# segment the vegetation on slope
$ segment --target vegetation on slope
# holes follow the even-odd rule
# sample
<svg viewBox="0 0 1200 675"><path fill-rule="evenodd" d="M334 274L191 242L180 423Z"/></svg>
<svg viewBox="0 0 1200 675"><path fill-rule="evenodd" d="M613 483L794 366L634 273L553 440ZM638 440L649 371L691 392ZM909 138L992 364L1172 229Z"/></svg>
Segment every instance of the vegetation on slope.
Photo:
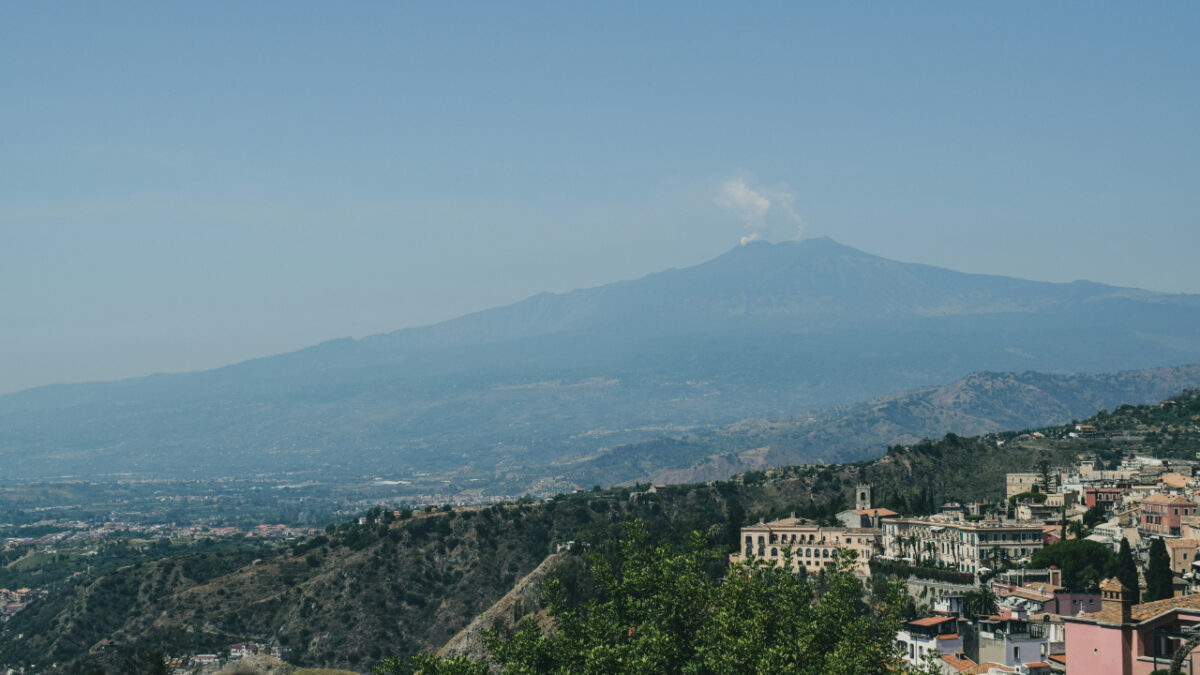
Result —
<svg viewBox="0 0 1200 675"><path fill-rule="evenodd" d="M939 441L895 449L879 460L846 465L795 467L746 474L729 481L667 487L649 495L626 487L560 496L552 500L429 512L402 519L375 509L362 524L346 523L324 535L277 550L189 554L129 566L36 603L0 628L0 660L7 665L75 665L118 658L121 652L99 648L104 639L117 639L130 651L160 649L167 653L217 651L239 641L279 641L297 664L363 669L389 655L411 656L440 646L550 554L557 543L574 540L594 552L611 555L627 517L643 518L652 541L681 545L684 532L703 531L717 552L730 550L743 523L795 514L827 519L843 508L858 482L872 482L884 504L927 509L948 499L1000 498L1006 471L1032 467L1043 457L1059 463L1074 455L1061 451L948 436ZM573 555L554 572L568 603L582 603L595 592L585 562Z"/></svg>
<svg viewBox="0 0 1200 675"><path fill-rule="evenodd" d="M374 670L379 675L419 672L428 675L455 673L485 675L493 664L507 673L690 673L789 672L821 674L892 673L902 667L894 639L901 622L902 584L886 585L884 595L864 604L863 585L853 574L854 554L840 554L833 568L814 578L791 572L789 563L777 568L758 560L731 567L724 579L716 579L708 572L717 557L702 534L696 533L684 552L652 540L639 521L631 521L615 564L595 555L592 572L597 588L594 597L582 605L570 606L558 584L549 585L549 631L534 619L526 619L513 636L490 636L491 662L420 657L410 664L401 659L389 659Z"/></svg>

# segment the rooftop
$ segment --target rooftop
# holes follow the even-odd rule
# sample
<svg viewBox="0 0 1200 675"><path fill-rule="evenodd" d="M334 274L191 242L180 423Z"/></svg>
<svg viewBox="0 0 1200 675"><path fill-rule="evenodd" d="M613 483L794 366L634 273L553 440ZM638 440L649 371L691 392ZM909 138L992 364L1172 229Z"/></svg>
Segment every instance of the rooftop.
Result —
<svg viewBox="0 0 1200 675"><path fill-rule="evenodd" d="M1142 500L1142 504L1190 506L1195 506L1195 503L1181 496L1158 493L1149 496Z"/></svg>
<svg viewBox="0 0 1200 675"><path fill-rule="evenodd" d="M956 617L942 616L935 616L933 617L928 617L907 622L908 625L921 626L933 626L956 620Z"/></svg>
<svg viewBox="0 0 1200 675"><path fill-rule="evenodd" d="M852 512L859 515L866 515L874 517L885 517L899 515L899 513L885 508L876 508L872 509L856 509Z"/></svg>
<svg viewBox="0 0 1200 675"><path fill-rule="evenodd" d="M1131 619L1136 622L1141 622L1152 619L1169 612L1182 610L1200 613L1200 594L1192 594L1183 596L1134 605L1131 609ZM1080 620L1095 622L1099 620L1101 613L1080 614L1076 617L1063 617L1067 620Z"/></svg>

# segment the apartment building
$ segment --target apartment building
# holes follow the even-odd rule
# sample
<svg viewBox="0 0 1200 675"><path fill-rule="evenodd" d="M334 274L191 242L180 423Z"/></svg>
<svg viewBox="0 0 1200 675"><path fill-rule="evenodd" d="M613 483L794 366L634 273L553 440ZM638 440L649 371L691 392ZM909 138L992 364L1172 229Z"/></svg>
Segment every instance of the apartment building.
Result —
<svg viewBox="0 0 1200 675"><path fill-rule="evenodd" d="M885 556L895 559L910 559L914 561L945 566L964 572L975 573L982 567L992 567L998 559L1018 560L1027 558L1042 547L1042 523L1029 523L993 521L971 522L934 517L923 519L891 518L883 522L882 541Z"/></svg>

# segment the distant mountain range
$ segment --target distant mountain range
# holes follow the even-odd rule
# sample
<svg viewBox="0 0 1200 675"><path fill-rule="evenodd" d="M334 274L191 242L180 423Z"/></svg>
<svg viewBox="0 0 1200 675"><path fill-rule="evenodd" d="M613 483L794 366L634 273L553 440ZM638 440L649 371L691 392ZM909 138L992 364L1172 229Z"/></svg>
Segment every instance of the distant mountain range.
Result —
<svg viewBox="0 0 1200 675"><path fill-rule="evenodd" d="M628 444L751 418L782 419L901 391L937 385L980 371L1091 373L1158 367L1200 361L1200 296L1163 294L1086 282L1056 284L970 274L888 260L822 239L777 244L751 243L698 266L563 294L542 294L518 303L430 326L353 340L336 340L295 352L207 371L95 384L56 385L0 397L0 479L66 475L205 476L256 473L331 476L437 477L454 487L521 490L533 475L567 474ZM1015 409L994 424L1022 426ZM821 457L838 457L831 446Z"/></svg>
<svg viewBox="0 0 1200 675"><path fill-rule="evenodd" d="M881 456L891 445L909 445L924 439L937 439L949 433L965 436L1059 425L1093 416L1097 410L1112 410L1124 404L1139 405L1157 402L1200 385L1200 363L1185 366L1095 375L1060 375L1031 372L1013 373L975 373L949 384L891 395L794 418L779 420L748 419L724 427L671 436L623 446L580 464L565 476L570 483L588 485L603 477L619 482L646 481L680 483L724 479L737 473L787 465L857 461Z"/></svg>

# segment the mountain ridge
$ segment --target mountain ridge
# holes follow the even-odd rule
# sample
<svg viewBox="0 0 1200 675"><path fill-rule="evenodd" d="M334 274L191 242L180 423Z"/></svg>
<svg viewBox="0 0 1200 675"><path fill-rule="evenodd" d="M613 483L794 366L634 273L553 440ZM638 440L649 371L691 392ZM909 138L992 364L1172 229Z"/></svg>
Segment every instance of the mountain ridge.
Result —
<svg viewBox="0 0 1200 675"><path fill-rule="evenodd" d="M315 474L408 476L420 473L523 491L519 478L551 463L585 457L608 447L655 438L653 428L726 424L753 417L779 418L955 380L975 370L1104 373L1200 361L1200 296L1162 294L1084 282L1057 284L959 272L888 260L825 239L738 247L704 264L563 294L547 294L429 326L355 339L346 338L213 370L95 384L61 385L0 396L0 458L21 458L7 474L14 477L116 472L148 474L278 471ZM559 382L558 388L529 384Z"/></svg>

